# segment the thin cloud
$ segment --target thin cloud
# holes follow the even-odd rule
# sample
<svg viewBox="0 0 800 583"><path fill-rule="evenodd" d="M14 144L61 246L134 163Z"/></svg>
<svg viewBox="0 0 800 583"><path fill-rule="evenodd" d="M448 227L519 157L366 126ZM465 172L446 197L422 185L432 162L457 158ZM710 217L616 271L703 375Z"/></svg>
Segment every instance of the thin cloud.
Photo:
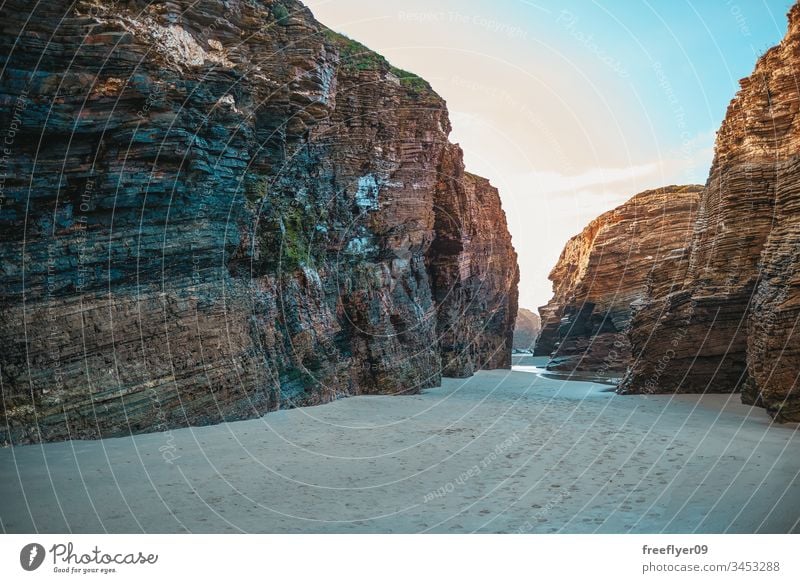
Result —
<svg viewBox="0 0 800 583"><path fill-rule="evenodd" d="M654 162L621 168L592 168L575 175L567 175L554 171L535 171L528 174L526 179L532 188L541 193L554 193L573 192L613 185L638 179L658 172L660 164Z"/></svg>

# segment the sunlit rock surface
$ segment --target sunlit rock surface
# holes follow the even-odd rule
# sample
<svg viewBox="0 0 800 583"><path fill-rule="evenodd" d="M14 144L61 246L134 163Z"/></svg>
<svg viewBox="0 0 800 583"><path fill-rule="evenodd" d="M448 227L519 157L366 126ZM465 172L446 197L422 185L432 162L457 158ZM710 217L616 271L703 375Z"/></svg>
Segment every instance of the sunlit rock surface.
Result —
<svg viewBox="0 0 800 583"><path fill-rule="evenodd" d="M567 371L621 372L626 370L632 359L631 347L627 334L633 314L647 295L648 288L656 283L662 263L673 262L690 240L701 186L670 186L638 194L625 203L593 220L581 233L569 240L549 277L553 282L554 296L548 304L540 309L542 329L535 348L535 355L550 356L547 369Z"/></svg>
<svg viewBox="0 0 800 583"><path fill-rule="evenodd" d="M624 392L730 392L741 390L744 402L763 406L777 420L800 420L800 397L797 384L800 369L800 237L800 88L797 77L800 64L800 5L790 10L788 31L781 44L767 51L758 61L752 76L741 80L741 89L732 101L717 136L715 156L708 182L701 196L695 233L691 242L685 278L678 287L659 286L650 301L660 306L658 320L649 317L632 336L642 354L623 383Z"/></svg>

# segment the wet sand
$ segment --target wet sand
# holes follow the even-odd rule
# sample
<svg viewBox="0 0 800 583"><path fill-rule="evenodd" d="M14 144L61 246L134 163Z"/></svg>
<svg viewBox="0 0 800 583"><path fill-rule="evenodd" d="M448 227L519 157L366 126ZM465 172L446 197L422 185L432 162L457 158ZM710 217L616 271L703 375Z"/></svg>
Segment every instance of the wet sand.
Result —
<svg viewBox="0 0 800 583"><path fill-rule="evenodd" d="M443 386L414 396L371 396L348 398L327 405L272 413L260 419L125 438L4 448L0 450L0 525L5 532L521 532L547 533L638 532L800 532L800 432L797 425L772 425L763 410L741 406L738 396L617 396L604 384L553 379L530 368L522 371L487 371L468 379L445 379ZM527 367L541 366L541 359L516 358Z"/></svg>

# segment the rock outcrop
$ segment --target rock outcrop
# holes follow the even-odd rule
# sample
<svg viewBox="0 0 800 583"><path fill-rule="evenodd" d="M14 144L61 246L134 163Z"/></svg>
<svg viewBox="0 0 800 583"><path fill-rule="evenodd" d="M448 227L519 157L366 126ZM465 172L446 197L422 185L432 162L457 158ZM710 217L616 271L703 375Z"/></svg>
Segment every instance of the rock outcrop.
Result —
<svg viewBox="0 0 800 583"><path fill-rule="evenodd" d="M741 88L730 105L716 141L714 161L706 187L702 193L695 232L688 250L688 265L661 277L682 279L679 286L657 285L643 308L651 313L632 329L633 348L640 355L622 384L622 392L733 392L741 389L744 402L763 406L777 420L800 420L800 394L797 386L800 369L800 231L800 89L797 72L800 67L800 5L790 10L788 32L780 44L766 52L758 61L751 77L741 80Z"/></svg>
<svg viewBox="0 0 800 583"><path fill-rule="evenodd" d="M678 261L691 237L701 186L670 186L640 193L622 205L592 221L582 232L568 241L550 276L555 294L548 304L540 308L542 328L533 353L539 356L549 356L548 369L565 371L624 372L633 360L627 334L634 310L646 295L649 286L663 285L656 274L663 263Z"/></svg>
<svg viewBox="0 0 800 583"><path fill-rule="evenodd" d="M517 293L509 294L509 289L516 290L519 279L517 260L505 223L505 217L500 209L498 192L486 179L464 171L460 147L454 146L448 148L439 171L434 200L435 215L434 238L427 255L432 281L434 302L437 307L437 334L442 360L442 374L451 377L466 377L481 369L508 368L511 364L510 359L517 308ZM495 229L495 221L499 221L503 228Z"/></svg>
<svg viewBox="0 0 800 583"><path fill-rule="evenodd" d="M524 308L519 308L517 315L513 338L513 348L517 350L533 350L541 327L540 316L536 313Z"/></svg>
<svg viewBox="0 0 800 583"><path fill-rule="evenodd" d="M324 402L346 394L414 392L438 384L441 374L467 375L479 368L508 367L516 305L518 268L497 192L486 180L464 172L460 149L447 141L450 125L445 104L424 80L389 65L381 56L323 26L296 0L226 1L29 2L9 0L1 6L0 130L4 139L0 201L0 342L0 377L3 399L0 442L93 438L257 416L275 408Z"/></svg>

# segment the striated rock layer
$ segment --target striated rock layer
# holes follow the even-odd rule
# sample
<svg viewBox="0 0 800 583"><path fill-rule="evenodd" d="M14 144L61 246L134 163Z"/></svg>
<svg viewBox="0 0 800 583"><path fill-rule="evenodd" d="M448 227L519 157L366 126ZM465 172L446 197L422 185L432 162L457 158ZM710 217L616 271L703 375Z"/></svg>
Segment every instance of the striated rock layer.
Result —
<svg viewBox="0 0 800 583"><path fill-rule="evenodd" d="M513 338L513 348L519 350L533 350L541 327L541 321L539 315L536 313L524 308L519 308L517 315Z"/></svg>
<svg viewBox="0 0 800 583"><path fill-rule="evenodd" d="M11 0L0 6L2 71L0 79L0 129L5 137L0 198L0 327L3 410L0 442L16 442L109 436L248 417L281 407L319 403L347 394L412 392L438 384L441 374L468 375L477 369L508 366L516 306L517 265L497 191L484 179L465 173L459 148L446 140L450 129L445 103L422 79L390 66L381 56L315 22L309 11L293 0L229 1L28 2Z"/></svg>
<svg viewBox="0 0 800 583"><path fill-rule="evenodd" d="M623 372L632 362L632 353L627 333L634 312L650 287L665 285L658 274L662 263L678 261L691 236L701 186L671 186L640 193L622 205L592 221L582 232L568 241L550 276L555 294L550 302L539 310L542 317L542 328L534 350L534 355L550 357L546 368L554 370L609 372Z"/></svg>
<svg viewBox="0 0 800 583"><path fill-rule="evenodd" d="M778 420L800 420L800 396L797 385L800 369L800 241L800 88L797 75L800 65L800 5L790 10L788 31L782 42L759 58L752 76L741 81L741 88L730 105L717 136L713 166L701 198L695 232L689 248L688 264L667 277L683 278L677 289L664 285L655 286L643 309L653 314L638 319L631 336L635 351L641 354L622 384L623 392L730 392L741 390L743 402L764 406Z"/></svg>
<svg viewBox="0 0 800 583"><path fill-rule="evenodd" d="M516 254L512 248L503 213L500 209L498 192L486 179L463 171L462 151L456 146L448 148L439 171L434 201L435 213L435 236L427 255L431 275L434 301L437 307L437 334L442 360L442 375L454 377L469 377L478 369L509 368L515 320L517 315L517 293L510 294L509 289L516 290L519 279ZM499 220L502 228L496 230L494 222Z"/></svg>

